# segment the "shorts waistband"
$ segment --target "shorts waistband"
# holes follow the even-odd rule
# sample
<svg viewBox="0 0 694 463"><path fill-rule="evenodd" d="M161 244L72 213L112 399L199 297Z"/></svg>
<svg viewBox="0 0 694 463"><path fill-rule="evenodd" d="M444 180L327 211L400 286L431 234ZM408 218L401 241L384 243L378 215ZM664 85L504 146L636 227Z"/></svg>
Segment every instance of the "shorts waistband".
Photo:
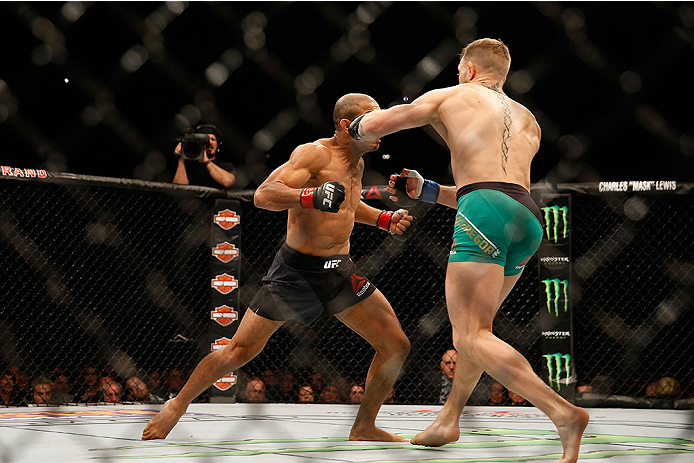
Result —
<svg viewBox="0 0 694 463"><path fill-rule="evenodd" d="M534 201L527 190L522 186L517 184L502 182L477 182L471 184L465 185L459 188L456 193L456 200L459 200L464 195L476 190L483 189L497 190L507 195L523 205L536 217L540 224L543 224L540 209Z"/></svg>
<svg viewBox="0 0 694 463"><path fill-rule="evenodd" d="M291 267L306 270L323 270L336 267L339 260L346 261L350 259L349 255L334 255L325 257L310 255L302 253L292 248L285 242L277 253L282 257L283 262ZM333 262L335 266L326 266L329 262Z"/></svg>

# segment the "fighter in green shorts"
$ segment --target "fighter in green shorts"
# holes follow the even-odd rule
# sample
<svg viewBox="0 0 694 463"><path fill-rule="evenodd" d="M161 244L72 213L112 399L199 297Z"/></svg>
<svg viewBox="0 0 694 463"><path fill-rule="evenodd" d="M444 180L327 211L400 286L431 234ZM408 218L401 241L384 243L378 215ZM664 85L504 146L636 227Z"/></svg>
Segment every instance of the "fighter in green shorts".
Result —
<svg viewBox="0 0 694 463"><path fill-rule="evenodd" d="M457 204L457 212L454 226L453 241L448 262L472 261L496 263L504 267L504 276L519 274L540 245L543 233L539 209L526 190L519 185L499 182L481 182L463 186L456 192Z"/></svg>

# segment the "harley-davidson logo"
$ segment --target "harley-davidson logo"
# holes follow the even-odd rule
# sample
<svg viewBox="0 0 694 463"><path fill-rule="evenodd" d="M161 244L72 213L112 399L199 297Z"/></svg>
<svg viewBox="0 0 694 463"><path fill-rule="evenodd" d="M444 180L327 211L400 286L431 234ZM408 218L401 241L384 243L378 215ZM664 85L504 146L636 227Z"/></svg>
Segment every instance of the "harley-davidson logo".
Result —
<svg viewBox="0 0 694 463"><path fill-rule="evenodd" d="M215 351L223 348L232 341L230 339L226 337L221 337L223 338L217 338L211 345L211 351Z"/></svg>
<svg viewBox="0 0 694 463"><path fill-rule="evenodd" d="M228 373L221 378L214 382L214 386L219 390L226 391L237 383L237 376L232 373Z"/></svg>
<svg viewBox="0 0 694 463"><path fill-rule="evenodd" d="M223 263L227 263L235 258L239 256L239 250L236 246L225 241L225 242L219 244L213 248L212 252L214 257L215 257Z"/></svg>
<svg viewBox="0 0 694 463"><path fill-rule="evenodd" d="M223 274L216 276L211 282L212 287L218 291L223 294L227 294L234 290L238 288L238 281L233 276L223 273Z"/></svg>
<svg viewBox="0 0 694 463"><path fill-rule="evenodd" d="M211 312L211 319L223 326L227 326L239 319L239 314L234 308L224 305L217 307Z"/></svg>
<svg viewBox="0 0 694 463"><path fill-rule="evenodd" d="M215 214L214 218L214 222L222 228L228 230L232 228L240 223L240 218L237 213L228 209L225 209Z"/></svg>

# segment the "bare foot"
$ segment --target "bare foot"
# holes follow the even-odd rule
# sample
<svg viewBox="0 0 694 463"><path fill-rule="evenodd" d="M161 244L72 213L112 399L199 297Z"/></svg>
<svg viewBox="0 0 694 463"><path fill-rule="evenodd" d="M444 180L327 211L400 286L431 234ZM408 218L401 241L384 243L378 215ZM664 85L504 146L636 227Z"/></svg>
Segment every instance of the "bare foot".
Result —
<svg viewBox="0 0 694 463"><path fill-rule="evenodd" d="M163 439L168 435L171 430L177 423L181 416L185 413L186 409L180 409L174 401L176 399L169 399L163 406L157 415L150 420L144 430L141 438L142 440Z"/></svg>
<svg viewBox="0 0 694 463"><path fill-rule="evenodd" d="M350 433L349 438L350 441L368 441L391 442L407 442L406 438L387 432L375 426L370 428L357 429L353 428Z"/></svg>
<svg viewBox="0 0 694 463"><path fill-rule="evenodd" d="M559 436L561 440L564 450L562 458L555 463L573 463L577 462L580 448L580 444L583 433L589 421L589 413L580 407L573 407L576 408L566 424L557 427Z"/></svg>
<svg viewBox="0 0 694 463"><path fill-rule="evenodd" d="M421 445L433 447L438 447L458 440L460 436L460 430L458 426L447 427L441 425L435 421L423 431L417 434L410 442L414 445Z"/></svg>

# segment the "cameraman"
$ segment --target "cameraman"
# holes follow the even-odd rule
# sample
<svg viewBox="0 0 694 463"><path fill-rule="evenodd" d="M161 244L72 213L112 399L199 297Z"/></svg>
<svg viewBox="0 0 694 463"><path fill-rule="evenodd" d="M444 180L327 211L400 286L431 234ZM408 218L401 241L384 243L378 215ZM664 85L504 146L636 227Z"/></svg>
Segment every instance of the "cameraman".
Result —
<svg viewBox="0 0 694 463"><path fill-rule="evenodd" d="M222 132L213 125L200 125L190 132L182 137L175 149L175 155L179 156L178 165L173 181L176 184L192 184L200 186L231 188L234 184L236 179L233 173L234 167L231 163L223 163L216 161L216 156L219 151L219 146L222 142ZM209 135L209 141L204 145L185 139L188 134L205 134ZM182 146L185 142L186 149L182 156Z"/></svg>

